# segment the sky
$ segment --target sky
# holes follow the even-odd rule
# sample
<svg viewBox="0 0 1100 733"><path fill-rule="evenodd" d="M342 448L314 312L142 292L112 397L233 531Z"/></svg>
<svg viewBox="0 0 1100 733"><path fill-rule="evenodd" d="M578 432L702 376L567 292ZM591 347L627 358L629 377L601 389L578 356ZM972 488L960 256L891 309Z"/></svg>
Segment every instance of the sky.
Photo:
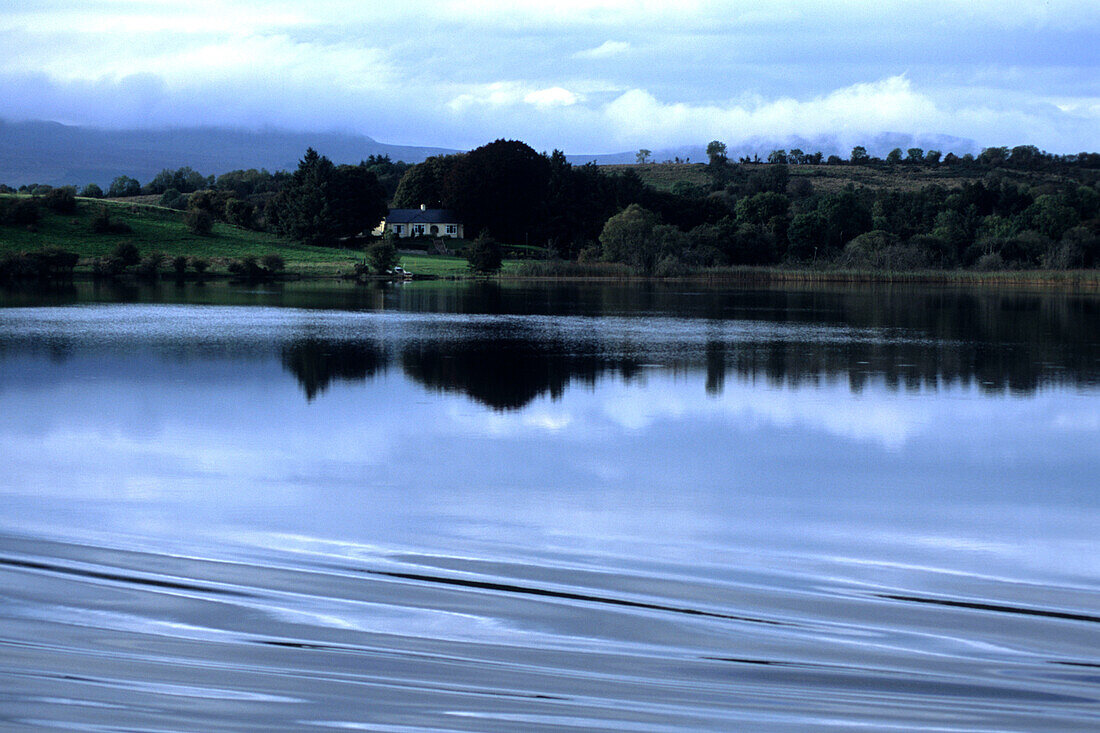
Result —
<svg viewBox="0 0 1100 733"><path fill-rule="evenodd" d="M363 133L383 142L468 149L498 138L522 139L541 151L557 148L576 154L700 145L717 138L733 146L748 140L831 136L849 145L881 132L960 136L984 146L1030 144L1061 153L1100 149L1100 3L1095 0L775 0L658 2L654 0L406 0L402 2L244 0L0 0L0 117L127 129L201 125Z"/></svg>

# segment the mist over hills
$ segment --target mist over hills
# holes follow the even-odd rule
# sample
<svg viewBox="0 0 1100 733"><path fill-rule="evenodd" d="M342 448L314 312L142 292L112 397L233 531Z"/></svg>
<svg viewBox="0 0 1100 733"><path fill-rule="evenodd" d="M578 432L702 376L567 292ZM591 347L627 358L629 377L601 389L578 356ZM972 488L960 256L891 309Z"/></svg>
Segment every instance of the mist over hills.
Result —
<svg viewBox="0 0 1100 733"><path fill-rule="evenodd" d="M778 149L788 150L799 149L807 153L822 152L825 156L836 155L847 159L854 145L863 145L871 156L884 157L895 148L907 149L917 147L927 150L934 149L945 153L952 152L960 156L967 153L976 154L981 152L982 147L974 140L944 135L913 135L904 133L887 132L864 138L852 138L837 136L826 136L811 138L792 136L781 138L753 137L740 142L722 141L727 144L727 155L733 161L757 155L764 160L771 151ZM651 151L651 162L661 162L678 158L682 161L707 162L706 142L698 145L682 146ZM637 150L618 153L568 156L573 163L623 164L635 162Z"/></svg>
<svg viewBox="0 0 1100 733"><path fill-rule="evenodd" d="M97 183L105 188L118 175L128 175L145 183L162 170L189 166L206 176L238 169L294 170L307 148L311 146L337 163L357 163L370 155L389 154L394 161L419 162L429 156L457 151L436 148L389 145L363 135L340 133L305 133L274 130L242 130L196 127L156 130L110 130L62 125L54 122L0 122L0 182L16 186L31 183L55 185Z"/></svg>
<svg viewBox="0 0 1100 733"><path fill-rule="evenodd" d="M236 169L265 168L271 171L294 169L307 148L311 146L337 163L357 163L370 155L388 155L394 160L417 163L432 155L460 152L452 149L385 144L365 135L334 132L320 133L199 127L153 130L111 130L73 126L44 121L0 122L0 182L16 186L31 183L56 185L97 183L105 188L116 176L127 175L146 183L162 170L190 166L204 175L219 174ZM980 152L980 146L973 140L940 135L911 135L900 133L883 133L866 140L850 141L833 136L811 139L792 137L780 139L751 138L736 144L727 140L729 158L758 155L764 158L772 150L798 148L806 152L818 151L847 157L853 144L863 144L872 155L885 156L891 149L917 147L959 154ZM698 145L654 150L650 160L658 162L675 159L706 162L705 141ZM636 150L615 153L566 156L572 163L635 163Z"/></svg>

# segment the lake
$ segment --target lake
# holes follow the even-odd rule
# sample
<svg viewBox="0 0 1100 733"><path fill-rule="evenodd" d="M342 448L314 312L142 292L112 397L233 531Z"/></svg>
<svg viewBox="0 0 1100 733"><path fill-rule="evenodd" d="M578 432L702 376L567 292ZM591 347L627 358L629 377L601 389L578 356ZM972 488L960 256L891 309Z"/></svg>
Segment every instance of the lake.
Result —
<svg viewBox="0 0 1100 733"><path fill-rule="evenodd" d="M1040 291L887 286L735 289L675 284L519 284L418 282L386 287L173 285L0 292L0 726L5 730L717 731L767 730L1087 731L1100 727L1100 295Z"/></svg>

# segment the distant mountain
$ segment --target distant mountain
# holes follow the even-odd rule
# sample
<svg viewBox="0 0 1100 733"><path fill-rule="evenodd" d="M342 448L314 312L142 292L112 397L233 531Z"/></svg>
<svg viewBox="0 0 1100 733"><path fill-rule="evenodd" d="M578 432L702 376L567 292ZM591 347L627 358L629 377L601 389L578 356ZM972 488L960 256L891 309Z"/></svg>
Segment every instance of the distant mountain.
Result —
<svg viewBox="0 0 1100 733"><path fill-rule="evenodd" d="M65 125L53 122L0 122L0 182L16 186L28 183L84 185L93 182L105 187L118 175L127 175L146 183L162 170L189 166L206 176L239 169L293 170L309 146L338 163L356 163L370 155L389 155L393 160L417 163L432 155L460 152L452 149L390 145L363 135L343 133L316 133L218 128L186 128L159 130L109 130ZM736 144L727 141L729 158L757 155L764 159L771 150L798 148L806 152L820 151L848 158L852 145L863 144L872 155L883 157L893 148L921 147L959 154L980 152L980 147L972 140L939 135L910 135L899 133L886 133L853 142L839 136L813 138L789 137L781 139L751 138ZM657 162L676 159L706 162L705 144L653 151L650 159ZM567 156L572 163L581 164L591 161L601 164L634 163L636 151L617 153Z"/></svg>
<svg viewBox="0 0 1100 733"><path fill-rule="evenodd" d="M727 141L727 156L735 162L741 157L757 155L764 160L771 151L778 149L788 150L799 149L807 153L821 151L826 157L835 154L847 159L854 145L863 145L872 156L884 157L895 148L907 149L917 147L927 150L933 149L962 155L966 153L979 154L982 148L973 140L943 135L916 135L888 132L864 138L849 139L838 136L823 136L810 139L796 136L781 138L754 137L737 143ZM678 158L682 161L707 162L706 144L693 146L684 146L653 151L649 159L655 163ZM612 164L635 163L637 151L617 153L567 156L572 163L581 164L592 161L598 164Z"/></svg>
<svg viewBox="0 0 1100 733"><path fill-rule="evenodd" d="M388 154L394 161L419 162L432 155L456 152L448 149L389 145L363 135L336 133L303 133L272 130L240 130L220 128L186 128L162 130L108 130L64 125L52 122L0 122L0 182L16 186L30 183L82 185L93 182L105 187L118 175L127 175L146 183L162 170L190 166L204 175L219 174L236 169L265 168L271 171L294 169L307 148L311 147L337 163L356 163L372 154Z"/></svg>

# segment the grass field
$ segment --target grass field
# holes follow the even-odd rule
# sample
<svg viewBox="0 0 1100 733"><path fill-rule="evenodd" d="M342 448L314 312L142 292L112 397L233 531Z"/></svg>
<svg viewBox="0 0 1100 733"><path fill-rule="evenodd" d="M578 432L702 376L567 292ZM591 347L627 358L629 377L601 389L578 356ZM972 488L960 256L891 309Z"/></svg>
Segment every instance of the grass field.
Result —
<svg viewBox="0 0 1100 733"><path fill-rule="evenodd" d="M336 277L353 272L355 263L363 260L363 250L333 248L302 245L270 233L253 231L217 222L212 236L195 235L184 225L182 212L154 205L112 200L78 199L76 214L59 214L42 207L42 218L32 231L22 227L0 226L0 255L56 247L76 253L82 257L77 272L88 272L94 258L105 256L121 243L132 243L144 254L161 252L169 257L182 256L206 258L211 264L210 274L224 274L229 261L248 255L261 256L272 252L283 256L288 274L310 277ZM401 255L401 265L419 275L446 277L466 276L468 272L465 258L418 253ZM131 232L115 234L93 233L91 226L92 217L105 205L113 221L129 225ZM504 272L514 269L516 261L505 260Z"/></svg>
<svg viewBox="0 0 1100 733"><path fill-rule="evenodd" d="M978 167L931 165L836 165L788 165L790 180L804 178L810 181L818 192L834 192L844 190L849 184L877 190L882 189L912 191L933 184L947 188L960 187L964 182L982 179L989 174L989 170ZM646 164L621 164L600 166L605 171L613 174L629 170L637 174L644 183L658 190L669 191L680 181L708 189L711 182L704 163L650 163ZM998 168L998 174L1010 180L1016 178L1031 185L1066 180L1060 175ZM735 168L746 172L767 167L762 164L736 164Z"/></svg>

